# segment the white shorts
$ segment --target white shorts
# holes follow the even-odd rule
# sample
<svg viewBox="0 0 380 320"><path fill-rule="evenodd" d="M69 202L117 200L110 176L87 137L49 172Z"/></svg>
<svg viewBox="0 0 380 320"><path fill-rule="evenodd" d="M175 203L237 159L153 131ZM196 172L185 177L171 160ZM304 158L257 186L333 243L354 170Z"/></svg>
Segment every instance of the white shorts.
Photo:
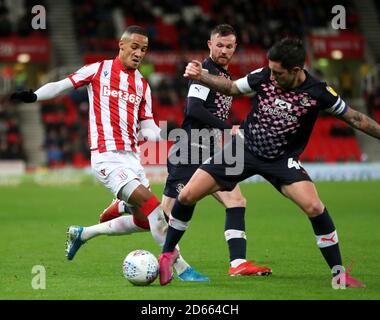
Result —
<svg viewBox="0 0 380 320"><path fill-rule="evenodd" d="M138 180L141 184L147 188L149 188L149 181L146 177L144 169L140 162L140 158L138 154L130 151L111 151L103 153L93 152L91 154L91 166L94 174L98 181L99 181L117 197L118 193L123 187L134 179ZM132 193L133 189L129 192Z"/></svg>

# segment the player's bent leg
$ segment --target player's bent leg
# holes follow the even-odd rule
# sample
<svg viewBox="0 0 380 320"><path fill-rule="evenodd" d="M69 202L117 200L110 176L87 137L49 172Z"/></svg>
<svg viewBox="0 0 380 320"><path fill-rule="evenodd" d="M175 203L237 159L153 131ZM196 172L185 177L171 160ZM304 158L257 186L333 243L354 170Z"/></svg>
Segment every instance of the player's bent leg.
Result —
<svg viewBox="0 0 380 320"><path fill-rule="evenodd" d="M175 248L188 227L189 222L192 216L196 202L208 194L218 191L220 187L212 176L203 170L202 169L198 169L183 189L176 200L172 209L167 236L165 242L162 253L159 258L160 272L160 285L166 285L172 280L173 276L172 268L174 263L178 256L178 252Z"/></svg>
<svg viewBox="0 0 380 320"><path fill-rule="evenodd" d="M158 245L162 248L164 243L168 224L167 223L163 212L161 208L160 203L156 196L152 194L150 190L145 187L137 182L137 185L132 186L129 189L125 187L120 191L118 196L122 198L122 199L135 207L133 211L134 215L140 220L148 219L151 233Z"/></svg>
<svg viewBox="0 0 380 320"><path fill-rule="evenodd" d="M181 191L178 197L180 202L185 205L192 205L206 196L222 189L215 179L207 172L201 169L197 169L196 171L190 180L186 185Z"/></svg>
<svg viewBox="0 0 380 320"><path fill-rule="evenodd" d="M339 273L343 265L339 246L338 235L332 219L328 212L328 211L319 198L314 184L310 181L302 181L282 186L281 189L282 193L298 205L308 216L313 228L317 244L324 258L331 270L336 270L333 274L334 279L335 278L340 275ZM347 273L347 279L353 286L358 287L356 282L360 283Z"/></svg>
<svg viewBox="0 0 380 320"><path fill-rule="evenodd" d="M309 181L300 181L287 185L283 185L281 188L281 192L295 203L307 214L309 218L315 217L323 213L324 206L319 197L317 191L313 182Z"/></svg>

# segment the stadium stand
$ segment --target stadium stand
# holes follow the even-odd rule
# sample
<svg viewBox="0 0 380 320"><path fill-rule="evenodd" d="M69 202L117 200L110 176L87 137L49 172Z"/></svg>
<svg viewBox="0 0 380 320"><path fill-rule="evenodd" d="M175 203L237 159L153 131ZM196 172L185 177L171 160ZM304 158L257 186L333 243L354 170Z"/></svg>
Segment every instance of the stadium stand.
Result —
<svg viewBox="0 0 380 320"><path fill-rule="evenodd" d="M324 9L331 6L329 0L297 0L293 1L273 0L259 0L254 3L247 0L211 1L189 0L174 1L169 0L161 1L146 0L137 2L130 0L117 1L107 0L76 0L71 2L77 41L84 62L88 63L106 57L113 57L117 51L117 40L120 32L126 25L137 24L146 27L150 36L150 50L142 67L142 72L151 84L156 121L167 120L169 130L181 125L186 88L186 81L182 76L184 63L189 60L188 52L196 53L197 57L204 58L205 48L210 28L219 23L230 23L238 30L239 51L243 53L247 50L262 50L265 59L265 51L275 41L286 35L299 37L306 39L315 30L328 30L332 12ZM53 167L68 165L83 167L89 164L89 152L87 144L87 98L84 90L43 104L41 110L41 118L44 124L46 138L44 145L47 156L46 164ZM303 160L328 162L345 161L361 161L361 150L353 132L346 136L338 135L345 129L344 124L330 117L320 117L315 128L315 134L303 155ZM9 11L4 1L0 1L0 34L5 37L15 35L31 37L49 37L48 32L24 32L21 19L9 29ZM250 97L245 97L234 100L230 122L236 124L243 120L250 109ZM340 1L346 8L348 29L360 33L359 16L352 1ZM368 96L369 110L379 122L380 118L380 88ZM250 70L242 70L233 65L230 70L234 77L241 76ZM27 11L35 2L28 1ZM176 59L170 60L168 53L175 55ZM22 141L11 136L11 141ZM117 17L120 13L123 18L121 22ZM0 121L4 122L4 116L0 116ZM4 130L0 129L0 135L4 135ZM168 56L163 59L161 53Z"/></svg>
<svg viewBox="0 0 380 320"><path fill-rule="evenodd" d="M0 97L0 159L26 159L24 154L22 141L22 137L20 133L19 121L17 113L13 106L8 103L5 99Z"/></svg>

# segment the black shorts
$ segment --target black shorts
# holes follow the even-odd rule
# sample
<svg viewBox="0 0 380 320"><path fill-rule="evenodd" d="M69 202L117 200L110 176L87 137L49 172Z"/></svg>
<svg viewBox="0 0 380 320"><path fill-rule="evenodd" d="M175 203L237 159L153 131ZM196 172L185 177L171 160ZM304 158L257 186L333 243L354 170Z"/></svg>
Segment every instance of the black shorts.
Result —
<svg viewBox="0 0 380 320"><path fill-rule="evenodd" d="M208 145L202 144L201 149L199 144L190 143L185 145L177 143L173 145L169 152L167 163L168 176L166 182L164 190L164 195L172 198L176 198L182 189L188 182L196 171L207 158L214 155L214 152L217 152L222 149L216 145L215 147L214 144ZM187 161L186 164L182 163L178 163L174 164L171 161L171 155L175 154L178 156L180 148L183 153L182 154ZM205 147L208 151L202 151ZM192 159L192 156L195 156L195 159ZM192 164L191 161L195 161ZM175 159L178 161L178 158Z"/></svg>
<svg viewBox="0 0 380 320"><path fill-rule="evenodd" d="M312 181L305 169L302 166L299 161L298 156L293 156L272 160L260 158L251 153L247 148L244 148L244 157L240 161L241 172L237 174L233 174L226 172L226 169L236 167L236 164L228 164L221 154L226 150L222 150L219 154L215 154L214 158L218 157L222 160L215 163L214 159L201 165L199 168L209 173L218 183L222 187L222 191L230 191L234 189L238 183L248 178L257 174L260 175L272 184L277 190L281 192L281 186L291 184L300 181ZM224 149L231 148L235 151L236 145L236 139L233 139Z"/></svg>
<svg viewBox="0 0 380 320"><path fill-rule="evenodd" d="M168 171L168 175L163 194L168 197L176 198L182 189L187 183L195 172L199 167L201 165L173 165L168 160L167 167Z"/></svg>

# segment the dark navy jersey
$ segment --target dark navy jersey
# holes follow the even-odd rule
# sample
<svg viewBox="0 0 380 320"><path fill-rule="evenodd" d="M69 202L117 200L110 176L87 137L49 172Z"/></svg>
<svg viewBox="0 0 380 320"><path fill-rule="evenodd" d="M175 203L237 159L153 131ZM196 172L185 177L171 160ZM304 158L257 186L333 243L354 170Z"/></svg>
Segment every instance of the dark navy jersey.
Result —
<svg viewBox="0 0 380 320"><path fill-rule="evenodd" d="M305 149L320 110L324 110L335 115L342 115L348 110L345 103L334 90L323 82L315 78L305 71L306 77L305 81L297 88L286 90L279 87L274 79L271 79L271 72L269 68L260 68L235 82L239 90L243 93L255 92L252 102L252 109L242 124L246 145L253 154L268 159L298 155Z"/></svg>
<svg viewBox="0 0 380 320"><path fill-rule="evenodd" d="M210 126L190 116L188 112L188 98L193 97L198 98L204 101L203 106L210 111L212 115L223 121L228 119L232 103L232 97L209 89L195 80L189 80L189 86L188 95L186 100L184 118L182 128L188 131L191 129L196 129L211 128ZM228 79L232 79L230 75L225 69L218 65L209 57L203 61L202 66L203 69L207 69L210 74L222 76Z"/></svg>
<svg viewBox="0 0 380 320"><path fill-rule="evenodd" d="M187 132L187 140L178 137L176 142L169 153L169 161L171 161L173 155L181 155L188 159L188 163L198 164L202 163L220 149L219 141L221 141L221 128L226 129L232 127L224 122L228 119L232 103L232 97L209 89L197 81L191 80L189 83L189 88L185 106L184 119L181 127ZM214 75L223 76L228 79L231 79L230 74L223 68L215 63L211 58L206 58L202 64L202 68L207 69L209 73ZM197 131L206 129L208 133L205 137L201 138L196 134L191 132L192 129ZM200 108L206 109L208 114L201 117L201 112ZM190 159L199 154L196 161Z"/></svg>

